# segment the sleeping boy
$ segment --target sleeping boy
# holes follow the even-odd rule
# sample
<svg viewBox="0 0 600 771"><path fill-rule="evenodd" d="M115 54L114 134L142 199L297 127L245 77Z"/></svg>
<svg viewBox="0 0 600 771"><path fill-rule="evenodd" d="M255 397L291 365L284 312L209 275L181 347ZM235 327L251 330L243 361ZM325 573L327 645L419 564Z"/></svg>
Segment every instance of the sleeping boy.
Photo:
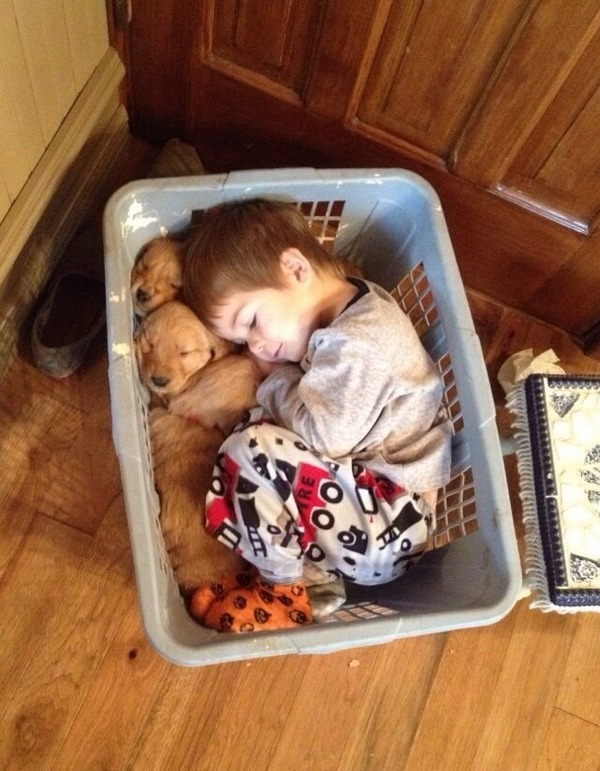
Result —
<svg viewBox="0 0 600 771"><path fill-rule="evenodd" d="M293 627L311 622L312 614L303 579L303 563L308 560L325 574L365 585L388 582L404 574L425 551L431 534L437 490L449 479L451 426L441 402L443 386L439 373L423 347L411 323L388 292L368 281L346 276L336 258L327 252L312 235L303 216L290 203L248 198L209 210L191 241L184 265L184 293L187 303L218 336L244 344L269 374L258 389L258 409L226 439L219 454L206 507L207 528L216 538L245 557L256 569L256 575L242 587L234 582L216 591L199 589L192 601L191 612L206 626L222 631L253 631Z"/></svg>

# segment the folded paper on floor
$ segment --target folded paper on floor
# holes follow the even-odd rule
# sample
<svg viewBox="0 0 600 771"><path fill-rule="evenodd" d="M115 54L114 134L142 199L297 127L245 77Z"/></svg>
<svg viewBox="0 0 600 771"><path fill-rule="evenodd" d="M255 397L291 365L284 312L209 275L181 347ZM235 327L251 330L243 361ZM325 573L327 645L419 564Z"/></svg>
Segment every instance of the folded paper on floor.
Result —
<svg viewBox="0 0 600 771"><path fill-rule="evenodd" d="M565 374L564 370L560 367L558 358L553 350L549 349L539 354L534 354L533 349L524 349L510 356L499 369L497 377L499 382L506 394L510 393L517 384L532 374Z"/></svg>

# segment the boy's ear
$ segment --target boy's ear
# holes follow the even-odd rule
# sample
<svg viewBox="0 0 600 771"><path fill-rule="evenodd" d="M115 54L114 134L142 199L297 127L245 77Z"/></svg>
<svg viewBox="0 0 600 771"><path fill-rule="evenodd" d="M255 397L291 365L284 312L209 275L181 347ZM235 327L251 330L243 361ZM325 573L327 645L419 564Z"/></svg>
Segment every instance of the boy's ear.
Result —
<svg viewBox="0 0 600 771"><path fill-rule="evenodd" d="M307 280L312 271L312 266L309 260L305 257L301 251L294 247L284 250L280 256L280 266L285 276L290 279L296 282L303 282Z"/></svg>

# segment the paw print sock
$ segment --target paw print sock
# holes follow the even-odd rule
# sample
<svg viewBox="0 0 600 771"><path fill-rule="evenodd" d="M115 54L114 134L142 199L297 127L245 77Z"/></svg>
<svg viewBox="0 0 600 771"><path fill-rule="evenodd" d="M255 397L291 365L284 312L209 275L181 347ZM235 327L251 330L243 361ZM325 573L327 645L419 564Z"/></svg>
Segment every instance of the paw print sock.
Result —
<svg viewBox="0 0 600 771"><path fill-rule="evenodd" d="M249 586L233 588L222 597L215 599L205 612L202 621L205 626L221 632L248 632L292 628L311 623L312 613L308 596L303 581L299 581L292 584L271 584L258 576Z"/></svg>
<svg viewBox="0 0 600 771"><path fill-rule="evenodd" d="M218 600L223 600L228 593L234 590L250 586L257 579L258 573L254 568L223 576L217 581L207 585L200 586L194 590L190 597L188 605L189 612L195 620L202 622L206 613L212 604Z"/></svg>

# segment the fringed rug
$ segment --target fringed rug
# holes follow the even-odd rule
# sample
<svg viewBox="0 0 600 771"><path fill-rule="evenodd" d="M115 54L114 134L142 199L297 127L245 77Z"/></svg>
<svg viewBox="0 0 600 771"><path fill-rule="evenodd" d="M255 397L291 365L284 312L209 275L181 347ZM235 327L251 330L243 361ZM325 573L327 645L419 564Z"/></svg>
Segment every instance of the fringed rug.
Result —
<svg viewBox="0 0 600 771"><path fill-rule="evenodd" d="M507 398L507 405L515 417L514 427L526 542L526 570L529 586L535 592L531 607L565 613L584 610L600 612L600 377L544 375L532 375L515 387Z"/></svg>

